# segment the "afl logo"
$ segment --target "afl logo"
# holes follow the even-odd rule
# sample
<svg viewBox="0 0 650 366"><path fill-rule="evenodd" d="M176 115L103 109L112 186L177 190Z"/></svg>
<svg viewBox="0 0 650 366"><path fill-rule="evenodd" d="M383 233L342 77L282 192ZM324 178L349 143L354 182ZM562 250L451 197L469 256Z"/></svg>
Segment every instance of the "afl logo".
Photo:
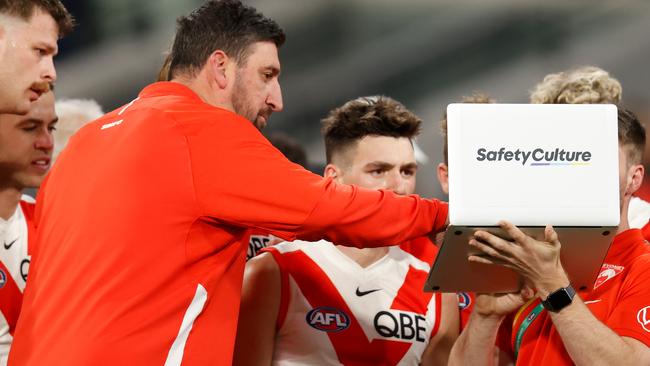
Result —
<svg viewBox="0 0 650 366"><path fill-rule="evenodd" d="M7 281L7 277L5 272L2 270L0 270L0 288L3 288L5 285Z"/></svg>
<svg viewBox="0 0 650 366"><path fill-rule="evenodd" d="M463 310L467 308L471 305L471 298L468 293L464 292L459 292L458 294L457 292L458 304L460 309Z"/></svg>
<svg viewBox="0 0 650 366"><path fill-rule="evenodd" d="M331 307L319 307L314 309L313 309L307 313L306 318L307 323L313 328L321 331L330 332L338 332L344 330L350 326L350 317L341 310Z"/></svg>

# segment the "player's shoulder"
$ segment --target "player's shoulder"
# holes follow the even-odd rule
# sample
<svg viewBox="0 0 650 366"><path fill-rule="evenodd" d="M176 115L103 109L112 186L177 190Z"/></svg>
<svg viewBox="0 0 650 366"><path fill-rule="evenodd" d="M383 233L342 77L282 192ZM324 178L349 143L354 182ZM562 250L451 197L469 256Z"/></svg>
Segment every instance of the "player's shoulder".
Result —
<svg viewBox="0 0 650 366"><path fill-rule="evenodd" d="M35 213L36 202L34 198L28 195L22 195L19 204L19 206L25 219L30 222L33 221Z"/></svg>
<svg viewBox="0 0 650 366"><path fill-rule="evenodd" d="M403 251L409 254L418 260L423 262L431 266L433 263L438 252L438 247L427 237L421 237L414 239L410 240L399 245L399 248Z"/></svg>
<svg viewBox="0 0 650 366"><path fill-rule="evenodd" d="M646 241L642 242L644 243L639 243L640 248L635 252L634 258L631 259L628 265L628 273L627 278L633 280L634 282L643 281L646 285L650 287L650 243Z"/></svg>

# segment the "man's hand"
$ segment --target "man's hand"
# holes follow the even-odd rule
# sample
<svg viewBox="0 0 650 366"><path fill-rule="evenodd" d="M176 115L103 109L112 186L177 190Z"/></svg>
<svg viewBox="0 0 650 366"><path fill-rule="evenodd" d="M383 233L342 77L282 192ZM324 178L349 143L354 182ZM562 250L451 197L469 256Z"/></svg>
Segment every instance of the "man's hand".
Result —
<svg viewBox="0 0 650 366"><path fill-rule="evenodd" d="M537 240L525 234L510 222L503 221L498 224L503 231L509 235L512 241L506 240L485 231L478 230L474 234L474 238L470 240L469 244L478 249L487 256L472 255L468 259L473 262L502 265L515 271L523 277L526 285L535 289L539 298L544 299L551 293L561 288L569 285L569 281L562 267L560 260L560 254L561 244L556 233L551 226L546 226L544 242ZM507 297L513 295L505 295L507 298L498 303L510 301Z"/></svg>
<svg viewBox="0 0 650 366"><path fill-rule="evenodd" d="M502 317L517 310L518 309L534 296L534 291L527 286L524 286L518 293L500 294L477 294L475 306L475 312L479 315L486 317Z"/></svg>

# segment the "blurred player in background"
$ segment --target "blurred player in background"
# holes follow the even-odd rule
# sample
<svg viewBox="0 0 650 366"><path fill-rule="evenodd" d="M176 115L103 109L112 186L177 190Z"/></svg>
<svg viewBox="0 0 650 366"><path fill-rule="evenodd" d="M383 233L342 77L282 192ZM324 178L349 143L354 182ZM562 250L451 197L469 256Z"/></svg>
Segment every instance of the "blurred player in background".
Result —
<svg viewBox="0 0 650 366"><path fill-rule="evenodd" d="M437 177L443 192L448 195L449 193L449 178L448 155L447 120L446 110L440 123L440 130L443 142L443 155L444 161L439 163L437 167ZM473 309L476 294L467 292L458 292L458 302L460 314L460 320L461 332L465 327ZM495 103L495 101L485 94L481 93L474 93L473 95L462 98L462 103ZM437 236L436 240L438 244L441 244L444 236L442 233Z"/></svg>
<svg viewBox="0 0 650 366"><path fill-rule="evenodd" d="M622 87L619 81L611 76L603 69L593 66L586 66L566 71L547 75L542 82L536 85L530 96L531 103L550 104L620 104L622 97ZM635 195L629 202L628 215L629 224L631 228L642 228L646 238L650 238L650 204Z"/></svg>
<svg viewBox="0 0 650 366"><path fill-rule="evenodd" d="M54 134L55 141L54 148L53 160L55 160L67 144L70 138L82 127L86 124L100 117L104 114L100 105L95 100L89 99L58 99L55 104L56 113L59 119L56 130Z"/></svg>
<svg viewBox="0 0 650 366"><path fill-rule="evenodd" d="M2 0L0 4L0 113L26 114L30 109L31 104L50 89L50 85L55 81L57 77L53 60L58 51L57 43L58 39L72 30L73 26L73 19L59 0Z"/></svg>
<svg viewBox="0 0 650 366"><path fill-rule="evenodd" d="M26 115L0 114L0 240L3 244L0 253L0 365L6 365L9 351L21 307L24 290L30 265L34 226L34 202L32 198L22 194L25 189L38 187L50 168L53 146L53 138L52 134L57 122L54 106L54 92L47 92L32 103L29 111Z"/></svg>

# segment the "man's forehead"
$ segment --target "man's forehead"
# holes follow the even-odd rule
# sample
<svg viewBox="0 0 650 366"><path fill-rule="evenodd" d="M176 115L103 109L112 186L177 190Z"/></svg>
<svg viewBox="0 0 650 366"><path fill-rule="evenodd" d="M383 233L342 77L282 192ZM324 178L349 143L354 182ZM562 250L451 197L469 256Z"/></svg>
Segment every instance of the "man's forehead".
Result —
<svg viewBox="0 0 650 366"><path fill-rule="evenodd" d="M40 40L46 41L55 45L58 40L59 32L58 24L50 14L36 7L28 20L17 17L7 15L8 23L18 34L22 36L36 37Z"/></svg>
<svg viewBox="0 0 650 366"><path fill-rule="evenodd" d="M355 148L350 150L350 154L354 155L353 159L362 164L377 164L380 162L387 164L399 166L400 165L415 163L414 151L410 140L404 137L372 136L366 136L355 144Z"/></svg>

